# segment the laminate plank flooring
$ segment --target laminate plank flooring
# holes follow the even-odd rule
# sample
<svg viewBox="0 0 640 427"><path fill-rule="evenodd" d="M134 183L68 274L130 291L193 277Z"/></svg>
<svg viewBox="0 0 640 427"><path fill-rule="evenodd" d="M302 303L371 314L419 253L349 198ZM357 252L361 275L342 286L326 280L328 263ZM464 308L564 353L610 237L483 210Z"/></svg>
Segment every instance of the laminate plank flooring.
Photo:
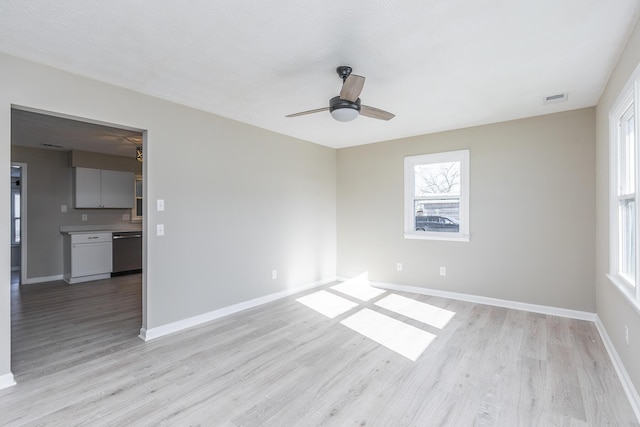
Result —
<svg viewBox="0 0 640 427"><path fill-rule="evenodd" d="M12 369L18 385L0 391L0 424L39 426L111 425L118 426L197 425L224 426L639 426L593 323L433 297L387 291L365 302L324 285L321 289L358 305L331 319L295 300L303 295L313 295L319 288L239 313L147 343L137 338L141 322L141 276L133 275L71 286L62 282L12 287ZM415 362L339 323L365 308L437 336ZM448 322L422 323L427 318L374 305L392 293L454 313Z"/></svg>

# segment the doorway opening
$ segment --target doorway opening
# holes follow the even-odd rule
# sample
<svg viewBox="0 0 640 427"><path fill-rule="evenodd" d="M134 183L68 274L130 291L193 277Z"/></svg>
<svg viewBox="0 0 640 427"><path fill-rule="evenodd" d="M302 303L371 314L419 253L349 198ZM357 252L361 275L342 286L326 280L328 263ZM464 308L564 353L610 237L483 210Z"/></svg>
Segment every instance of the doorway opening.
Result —
<svg viewBox="0 0 640 427"><path fill-rule="evenodd" d="M57 351L68 352L69 346L56 346L56 341L72 342L95 321L92 340L81 342L89 346L80 352L86 355L90 348L118 345L119 340L139 340L138 335L145 326L146 272L83 283L69 284L62 281L67 263L62 232L67 228L111 226L114 230L130 228L144 229L144 222L133 195L134 186L140 187L138 193L142 199L142 188L146 187L146 167L138 155L146 143L146 130L18 106L11 106L11 239L12 369L17 380L38 374L36 367L54 363ZM76 208L74 173L76 167L113 171L133 172L138 181L132 183L131 207L108 207ZM51 329L49 334L31 333L21 325L25 322L37 322L40 317L50 319L42 326ZM146 245L142 245L140 257L145 265ZM70 301L83 302L74 306ZM50 358L46 360L39 358L43 355ZM52 320L59 319L59 326ZM102 354L96 349L96 357ZM29 216L26 211L28 199Z"/></svg>

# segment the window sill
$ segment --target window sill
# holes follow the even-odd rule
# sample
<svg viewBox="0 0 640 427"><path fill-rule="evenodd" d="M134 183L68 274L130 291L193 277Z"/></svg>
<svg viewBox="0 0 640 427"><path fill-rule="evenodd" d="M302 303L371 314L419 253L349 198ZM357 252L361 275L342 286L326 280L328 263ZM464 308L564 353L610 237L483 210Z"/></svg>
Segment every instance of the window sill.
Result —
<svg viewBox="0 0 640 427"><path fill-rule="evenodd" d="M631 288L631 286L626 283L620 278L615 275L611 274L606 274L607 277L614 286L623 295L639 315L640 313L640 302L637 300L635 294L634 296L635 289Z"/></svg>
<svg viewBox="0 0 640 427"><path fill-rule="evenodd" d="M404 232L404 239L428 240L443 241L447 241L470 242L470 236L452 235L445 235L445 233L412 233Z"/></svg>

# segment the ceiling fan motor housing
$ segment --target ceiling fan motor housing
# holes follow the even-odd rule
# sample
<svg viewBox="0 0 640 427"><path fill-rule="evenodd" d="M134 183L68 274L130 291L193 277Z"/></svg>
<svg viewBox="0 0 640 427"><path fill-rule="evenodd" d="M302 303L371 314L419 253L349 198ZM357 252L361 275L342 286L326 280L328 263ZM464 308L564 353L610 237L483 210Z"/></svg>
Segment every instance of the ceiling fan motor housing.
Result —
<svg viewBox="0 0 640 427"><path fill-rule="evenodd" d="M342 99L338 96L331 98L330 103L330 113L337 109L349 108L355 110L359 112L361 107L361 102L360 97L354 102L347 100Z"/></svg>

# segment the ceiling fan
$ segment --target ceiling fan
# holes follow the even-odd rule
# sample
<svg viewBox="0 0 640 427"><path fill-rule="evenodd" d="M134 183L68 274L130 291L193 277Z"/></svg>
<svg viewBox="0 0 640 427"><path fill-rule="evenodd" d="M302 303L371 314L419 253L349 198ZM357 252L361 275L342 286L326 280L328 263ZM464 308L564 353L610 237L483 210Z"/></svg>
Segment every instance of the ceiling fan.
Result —
<svg viewBox="0 0 640 427"><path fill-rule="evenodd" d="M348 66L340 66L336 69L338 76L344 81L339 95L330 99L328 107L305 111L288 115L285 117L296 117L325 111L329 110L333 118L339 121L344 122L354 120L360 114L367 117L383 120L389 120L396 116L389 112L362 104L359 97L364 85L365 78L361 76L352 74L352 68Z"/></svg>

